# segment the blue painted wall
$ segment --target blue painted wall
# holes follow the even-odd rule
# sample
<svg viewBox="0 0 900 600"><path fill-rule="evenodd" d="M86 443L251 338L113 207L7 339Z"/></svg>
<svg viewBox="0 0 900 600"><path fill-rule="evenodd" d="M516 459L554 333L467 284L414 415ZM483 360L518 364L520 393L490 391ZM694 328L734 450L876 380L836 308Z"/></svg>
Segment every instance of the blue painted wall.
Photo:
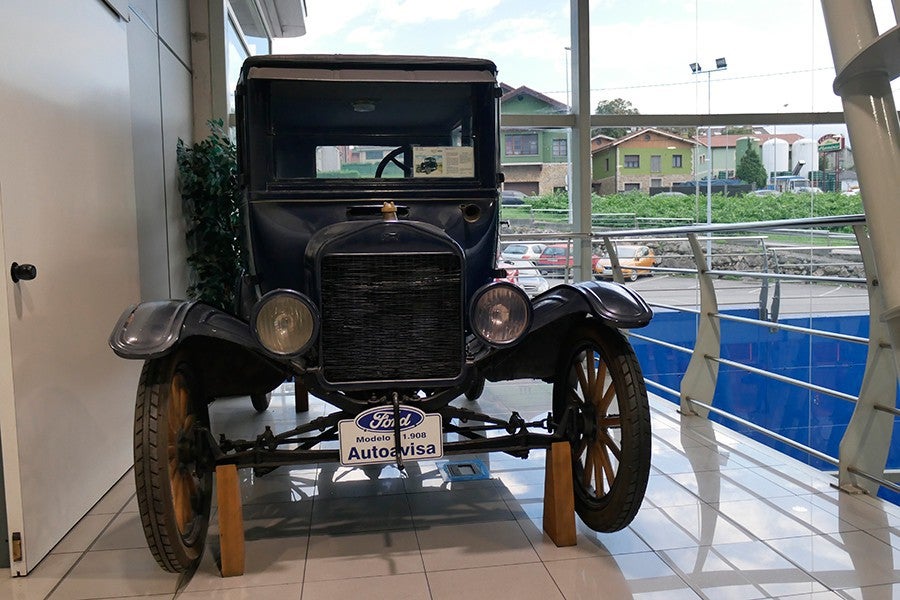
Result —
<svg viewBox="0 0 900 600"><path fill-rule="evenodd" d="M838 456L839 443L853 412L854 404L827 394L811 391L727 366L721 365L714 401L715 406L834 457ZM863 345L741 323L721 321L722 357L855 396L859 393L865 366L867 347ZM646 378L677 390L689 361L689 355L641 340L631 338ZM698 319L697 315L659 309L649 325L638 333L688 348L693 348ZM782 324L819 329L863 337L868 337L868 315L855 314L781 319ZM834 470L833 466L711 413L710 418L795 458L821 469ZM900 435L895 420L894 440L888 459L889 468L900 467ZM756 309L724 311L742 317L757 318ZM900 504L900 495L883 493L883 497Z"/></svg>

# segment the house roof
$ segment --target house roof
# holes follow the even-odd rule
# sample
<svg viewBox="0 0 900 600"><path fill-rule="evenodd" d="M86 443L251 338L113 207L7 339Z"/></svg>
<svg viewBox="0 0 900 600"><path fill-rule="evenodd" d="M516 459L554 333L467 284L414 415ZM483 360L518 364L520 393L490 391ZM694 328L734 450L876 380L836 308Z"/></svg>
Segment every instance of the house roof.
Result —
<svg viewBox="0 0 900 600"><path fill-rule="evenodd" d="M592 140L592 153L614 147L631 140L638 136L649 132L678 141L688 144L694 145L700 143L698 141L680 136L664 131L653 128L643 128L620 138L614 139L607 136L595 136ZM599 144L594 145L594 140L601 138L608 138Z"/></svg>
<svg viewBox="0 0 900 600"><path fill-rule="evenodd" d="M503 94L500 99L501 103L521 95L528 95L546 104L552 108L554 112L568 112L568 106L564 103L558 101L532 89L526 86L521 86L517 88L513 88L505 83L499 83Z"/></svg>
<svg viewBox="0 0 900 600"><path fill-rule="evenodd" d="M734 147L738 139L749 137L757 139L761 144L771 139L777 138L785 141L790 144L792 144L805 136L794 133L774 134L763 133L765 134L736 134L719 135L713 134L711 137L711 145L713 148L730 147ZM706 146L706 137L702 135L694 138L701 146Z"/></svg>

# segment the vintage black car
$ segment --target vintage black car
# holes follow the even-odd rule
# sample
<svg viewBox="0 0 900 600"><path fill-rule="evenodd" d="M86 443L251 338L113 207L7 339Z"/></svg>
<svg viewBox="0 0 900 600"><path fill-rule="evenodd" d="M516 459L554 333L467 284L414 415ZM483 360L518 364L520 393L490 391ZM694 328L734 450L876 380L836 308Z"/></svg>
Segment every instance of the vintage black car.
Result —
<svg viewBox="0 0 900 600"><path fill-rule="evenodd" d="M459 58L309 55L252 57L244 63L236 93L239 170L244 193L245 245L249 258L240 301L232 314L193 301L167 300L141 303L124 311L109 340L118 356L145 361L137 393L134 448L137 495L148 545L164 570L185 571L199 559L207 533L212 475L217 465L232 464L264 473L282 465L328 461L349 465L393 464L454 454L497 451L520 457L558 441L570 441L576 512L597 531L620 530L634 518L645 492L650 462L650 422L645 385L634 352L618 329L644 326L653 315L644 300L622 285L596 281L557 286L531 300L497 268L499 219L498 83L491 61ZM332 413L285 432L262 431L255 440L231 440L210 431L207 406L218 397L245 395L264 408L266 394L289 378L335 408ZM548 381L548 416L528 423L516 412L508 416L481 414L459 397L478 398L485 382L522 378ZM335 151L361 175L345 179L323 169L319 155ZM435 161L440 171L414 168Z"/></svg>

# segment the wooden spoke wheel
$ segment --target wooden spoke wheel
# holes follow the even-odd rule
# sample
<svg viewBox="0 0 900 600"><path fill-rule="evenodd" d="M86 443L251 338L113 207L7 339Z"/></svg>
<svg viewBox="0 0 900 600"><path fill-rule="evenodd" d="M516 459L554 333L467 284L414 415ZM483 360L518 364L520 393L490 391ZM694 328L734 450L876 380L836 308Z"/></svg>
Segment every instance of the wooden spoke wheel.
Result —
<svg viewBox="0 0 900 600"><path fill-rule="evenodd" d="M563 349L553 388L553 418L571 445L575 506L576 512L587 525L596 531L611 532L622 529L632 521L641 505L649 477L651 445L650 417L646 390L638 361L630 345L619 332L588 318L574 327Z"/></svg>
<svg viewBox="0 0 900 600"><path fill-rule="evenodd" d="M203 439L198 434L198 427L209 427L207 405L189 363L175 355L148 361L144 365L137 393L134 440L135 473L137 496L144 533L152 554L163 569L172 572L183 572L192 568L200 559L204 547L209 518L212 490L212 465L205 454Z"/></svg>

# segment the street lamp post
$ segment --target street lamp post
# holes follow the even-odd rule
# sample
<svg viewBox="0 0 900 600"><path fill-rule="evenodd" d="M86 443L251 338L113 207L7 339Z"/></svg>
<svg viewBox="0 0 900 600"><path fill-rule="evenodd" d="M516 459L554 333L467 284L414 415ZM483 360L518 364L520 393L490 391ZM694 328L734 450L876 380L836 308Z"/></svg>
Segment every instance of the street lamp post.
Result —
<svg viewBox="0 0 900 600"><path fill-rule="evenodd" d="M712 198L711 188L713 161L713 155L711 145L711 123L707 122L707 200L706 213L708 226L712 223ZM707 74L708 86L708 114L711 120L711 74L718 71L727 70L727 60L723 57L715 60L716 68L704 71L699 63L691 63L690 67L694 75L698 75L704 72ZM711 233L707 233L707 268L711 268Z"/></svg>

